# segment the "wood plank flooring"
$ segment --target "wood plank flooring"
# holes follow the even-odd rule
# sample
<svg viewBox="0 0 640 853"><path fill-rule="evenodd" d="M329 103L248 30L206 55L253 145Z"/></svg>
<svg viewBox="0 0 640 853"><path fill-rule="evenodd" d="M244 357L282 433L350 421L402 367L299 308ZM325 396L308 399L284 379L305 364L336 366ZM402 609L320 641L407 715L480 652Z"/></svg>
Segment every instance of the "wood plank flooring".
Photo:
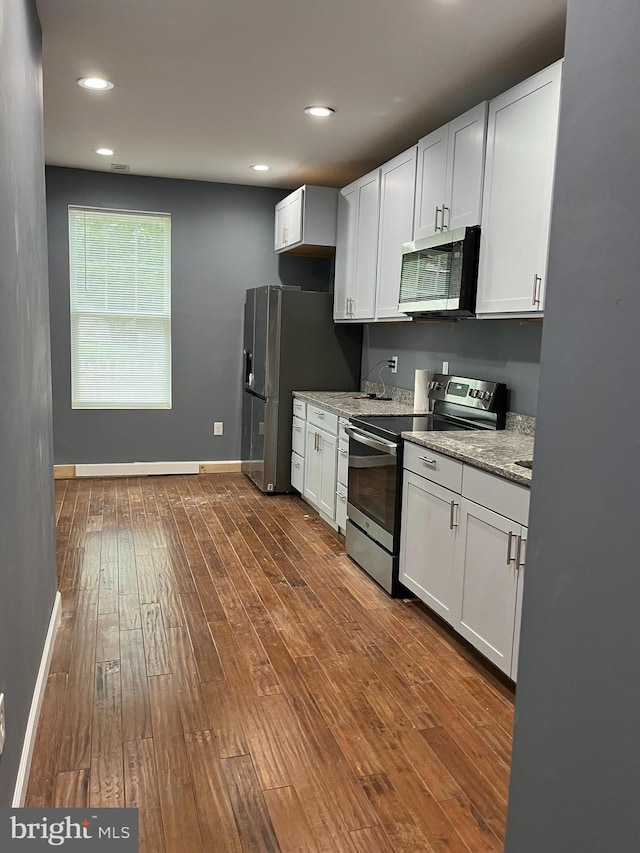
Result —
<svg viewBox="0 0 640 853"><path fill-rule="evenodd" d="M343 853L474 853L503 850L514 694L418 602L391 600L345 556L341 541L296 496L264 496L241 474L56 481L58 575L64 603L38 732L27 797L27 806L139 806L143 851L197 851Z"/></svg>

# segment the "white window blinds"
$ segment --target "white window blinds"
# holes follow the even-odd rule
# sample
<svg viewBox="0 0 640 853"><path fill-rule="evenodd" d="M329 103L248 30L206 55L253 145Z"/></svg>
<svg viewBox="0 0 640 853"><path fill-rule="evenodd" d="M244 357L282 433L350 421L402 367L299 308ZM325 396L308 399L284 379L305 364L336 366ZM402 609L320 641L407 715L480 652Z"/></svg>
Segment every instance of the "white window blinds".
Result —
<svg viewBox="0 0 640 853"><path fill-rule="evenodd" d="M171 405L171 215L69 207L72 409L169 409Z"/></svg>

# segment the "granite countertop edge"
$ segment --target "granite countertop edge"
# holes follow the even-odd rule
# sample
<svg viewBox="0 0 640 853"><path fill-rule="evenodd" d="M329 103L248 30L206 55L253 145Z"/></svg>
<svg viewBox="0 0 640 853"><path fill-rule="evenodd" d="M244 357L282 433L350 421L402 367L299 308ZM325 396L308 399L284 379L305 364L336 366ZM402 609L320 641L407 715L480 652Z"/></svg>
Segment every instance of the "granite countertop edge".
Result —
<svg viewBox="0 0 640 853"><path fill-rule="evenodd" d="M523 486L531 488L532 473L529 469L516 465L516 460L532 459L533 453L533 438L511 430L499 430L487 432L470 431L457 433L427 432L403 432L402 437L406 440L438 452ZM483 443L490 446L477 447Z"/></svg>
<svg viewBox="0 0 640 853"><path fill-rule="evenodd" d="M362 392L356 391L293 391L293 397L319 406L341 417L347 418L359 416L427 414L422 411L415 412L413 404L397 400L379 400L363 397Z"/></svg>

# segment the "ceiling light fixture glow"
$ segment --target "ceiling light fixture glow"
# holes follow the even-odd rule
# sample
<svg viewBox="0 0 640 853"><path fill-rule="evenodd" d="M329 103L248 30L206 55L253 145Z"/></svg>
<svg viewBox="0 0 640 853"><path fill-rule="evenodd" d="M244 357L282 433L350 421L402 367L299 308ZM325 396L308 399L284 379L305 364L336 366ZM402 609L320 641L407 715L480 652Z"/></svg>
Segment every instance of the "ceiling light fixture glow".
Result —
<svg viewBox="0 0 640 853"><path fill-rule="evenodd" d="M95 77L82 77L77 80L78 85L84 88L94 90L109 90L114 88L114 84L110 81L103 78Z"/></svg>
<svg viewBox="0 0 640 853"><path fill-rule="evenodd" d="M329 117L335 114L335 110L331 108L322 106L309 106L303 111L308 115L313 117L317 117L324 118Z"/></svg>
<svg viewBox="0 0 640 853"><path fill-rule="evenodd" d="M112 149L108 148L101 148L103 147L95 149L95 153L104 156L111 156L115 153Z"/></svg>
<svg viewBox="0 0 640 853"><path fill-rule="evenodd" d="M249 167L252 169L256 171L267 171L271 169L271 167L265 164L256 164Z"/></svg>

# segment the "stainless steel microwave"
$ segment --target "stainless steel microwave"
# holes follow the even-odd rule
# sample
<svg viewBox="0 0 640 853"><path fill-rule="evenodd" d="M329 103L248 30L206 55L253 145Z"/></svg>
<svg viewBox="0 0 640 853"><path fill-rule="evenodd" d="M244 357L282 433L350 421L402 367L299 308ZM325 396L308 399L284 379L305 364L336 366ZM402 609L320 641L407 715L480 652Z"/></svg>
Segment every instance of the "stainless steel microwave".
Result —
<svg viewBox="0 0 640 853"><path fill-rule="evenodd" d="M480 231L479 225L456 229L427 238L403 244L399 306L399 311L413 316L454 317L473 316L475 311Z"/></svg>

